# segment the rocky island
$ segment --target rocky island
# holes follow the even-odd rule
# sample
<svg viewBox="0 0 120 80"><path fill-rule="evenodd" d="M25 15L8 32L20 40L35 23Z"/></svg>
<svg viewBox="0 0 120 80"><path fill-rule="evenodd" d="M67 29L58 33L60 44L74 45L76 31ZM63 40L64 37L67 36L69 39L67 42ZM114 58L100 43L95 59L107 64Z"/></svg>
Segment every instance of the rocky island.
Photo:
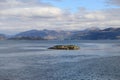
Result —
<svg viewBox="0 0 120 80"><path fill-rule="evenodd" d="M62 50L79 50L81 48L75 45L56 45L54 46L47 49L49 49Z"/></svg>

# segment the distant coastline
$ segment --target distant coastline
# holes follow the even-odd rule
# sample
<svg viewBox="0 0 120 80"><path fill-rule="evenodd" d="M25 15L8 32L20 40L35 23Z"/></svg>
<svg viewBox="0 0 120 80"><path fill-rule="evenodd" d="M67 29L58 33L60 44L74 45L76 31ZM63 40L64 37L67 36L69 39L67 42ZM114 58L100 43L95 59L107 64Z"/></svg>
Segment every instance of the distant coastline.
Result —
<svg viewBox="0 0 120 80"><path fill-rule="evenodd" d="M8 36L4 34L0 34L0 40L120 40L120 28L111 28L101 29L103 30L96 28L94 29L87 29L80 31L66 31L60 30L62 31L52 30L45 30L47 29L43 30L31 30L23 32L21 32L12 36Z"/></svg>

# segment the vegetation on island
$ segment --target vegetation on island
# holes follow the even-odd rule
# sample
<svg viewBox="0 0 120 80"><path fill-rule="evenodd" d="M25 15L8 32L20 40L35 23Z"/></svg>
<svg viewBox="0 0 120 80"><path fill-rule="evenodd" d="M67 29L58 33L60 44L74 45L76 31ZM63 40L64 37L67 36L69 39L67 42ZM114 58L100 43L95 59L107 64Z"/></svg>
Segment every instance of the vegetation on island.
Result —
<svg viewBox="0 0 120 80"><path fill-rule="evenodd" d="M47 49L49 49L62 50L79 50L81 48L75 45L57 45L49 48Z"/></svg>

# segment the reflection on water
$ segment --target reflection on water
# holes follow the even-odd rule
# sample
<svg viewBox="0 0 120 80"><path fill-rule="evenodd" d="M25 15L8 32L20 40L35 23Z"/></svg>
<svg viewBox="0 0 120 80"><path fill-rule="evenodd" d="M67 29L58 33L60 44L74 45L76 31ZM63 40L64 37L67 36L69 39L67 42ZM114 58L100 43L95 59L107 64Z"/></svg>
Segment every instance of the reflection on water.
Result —
<svg viewBox="0 0 120 80"><path fill-rule="evenodd" d="M0 44L0 80L120 80L120 54L120 41L73 41L1 41ZM58 44L71 44L80 46L80 50L75 50L71 51L67 50L50 50L47 48Z"/></svg>

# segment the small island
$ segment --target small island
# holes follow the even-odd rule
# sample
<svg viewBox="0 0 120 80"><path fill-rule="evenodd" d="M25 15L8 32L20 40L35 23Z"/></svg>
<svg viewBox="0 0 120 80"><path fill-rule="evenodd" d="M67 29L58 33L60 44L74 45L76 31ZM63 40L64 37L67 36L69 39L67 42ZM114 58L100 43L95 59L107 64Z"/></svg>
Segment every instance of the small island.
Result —
<svg viewBox="0 0 120 80"><path fill-rule="evenodd" d="M79 50L81 48L75 45L57 45L49 48L47 49L49 49L62 50Z"/></svg>

